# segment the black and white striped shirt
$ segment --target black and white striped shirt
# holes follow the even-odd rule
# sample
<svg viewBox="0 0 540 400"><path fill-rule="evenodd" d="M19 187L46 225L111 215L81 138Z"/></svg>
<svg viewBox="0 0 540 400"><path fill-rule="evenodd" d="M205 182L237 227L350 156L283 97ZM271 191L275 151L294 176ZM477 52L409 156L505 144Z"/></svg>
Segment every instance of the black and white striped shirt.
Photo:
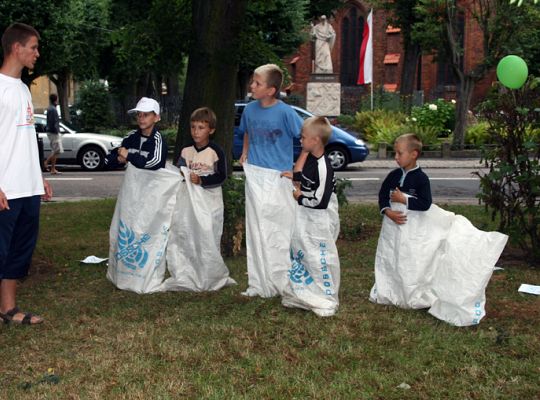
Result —
<svg viewBox="0 0 540 400"><path fill-rule="evenodd" d="M300 180L301 184L301 190L302 194L298 199L298 204L309 208L320 209L327 209L331 194L335 192L335 181L334 172L328 158L324 155L319 158L314 157L311 153L307 158L301 173L295 173L294 180Z"/></svg>

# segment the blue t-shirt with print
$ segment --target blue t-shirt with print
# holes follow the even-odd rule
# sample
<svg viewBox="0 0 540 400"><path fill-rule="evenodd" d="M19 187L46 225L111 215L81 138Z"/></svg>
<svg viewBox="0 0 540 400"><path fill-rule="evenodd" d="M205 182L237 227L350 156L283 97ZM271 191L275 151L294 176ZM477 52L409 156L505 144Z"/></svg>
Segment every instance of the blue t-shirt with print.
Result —
<svg viewBox="0 0 540 400"><path fill-rule="evenodd" d="M293 163L293 137L300 137L303 121L293 108L279 100L277 103L269 107L262 107L259 101L255 101L246 105L241 120L239 128L241 132L248 134L249 145L248 156L248 163L262 167L282 171L291 170Z"/></svg>

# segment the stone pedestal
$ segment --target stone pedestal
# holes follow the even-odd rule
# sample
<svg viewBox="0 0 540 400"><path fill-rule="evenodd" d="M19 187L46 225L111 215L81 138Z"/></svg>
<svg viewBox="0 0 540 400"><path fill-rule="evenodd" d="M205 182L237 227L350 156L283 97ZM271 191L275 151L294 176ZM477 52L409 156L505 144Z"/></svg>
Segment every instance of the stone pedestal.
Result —
<svg viewBox="0 0 540 400"><path fill-rule="evenodd" d="M340 107L341 103L341 86L338 80L338 76L334 74L312 74L307 85L306 107L308 111L318 116L336 116L340 115L341 111Z"/></svg>

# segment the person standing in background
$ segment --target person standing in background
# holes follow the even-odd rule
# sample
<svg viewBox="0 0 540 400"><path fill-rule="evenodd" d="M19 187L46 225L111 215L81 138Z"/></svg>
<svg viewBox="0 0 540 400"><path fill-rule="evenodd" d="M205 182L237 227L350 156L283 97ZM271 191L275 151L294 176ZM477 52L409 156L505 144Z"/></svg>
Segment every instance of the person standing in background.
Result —
<svg viewBox="0 0 540 400"><path fill-rule="evenodd" d="M59 123L60 119L57 110L58 98L56 94L49 95L50 103L46 113L47 121L46 129L51 149L51 153L44 163L44 169L49 172L49 163L50 165L50 174L62 174L56 168L56 162L59 154L63 153L62 139L60 133Z"/></svg>

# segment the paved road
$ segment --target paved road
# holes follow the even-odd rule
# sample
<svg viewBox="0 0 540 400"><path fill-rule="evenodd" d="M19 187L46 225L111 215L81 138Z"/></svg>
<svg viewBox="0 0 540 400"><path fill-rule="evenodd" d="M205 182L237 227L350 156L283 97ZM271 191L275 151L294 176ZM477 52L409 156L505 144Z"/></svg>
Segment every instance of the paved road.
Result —
<svg viewBox="0 0 540 400"><path fill-rule="evenodd" d="M479 180L472 172L483 171L477 160L442 161L438 160L422 160L422 164L425 171L431 179L432 190L434 201L441 204L450 203L462 203L477 204L476 194L479 190ZM63 174L54 176L46 174L46 178L50 180L54 191L54 201L65 201L106 198L116 197L124 175L124 171L113 171L88 173L75 168L62 168ZM351 180L353 186L346 192L350 202L375 202L381 184L388 172L396 166L392 160L369 160L364 163L354 164L346 171L336 173L339 178L346 178ZM239 170L234 174L241 174Z"/></svg>

